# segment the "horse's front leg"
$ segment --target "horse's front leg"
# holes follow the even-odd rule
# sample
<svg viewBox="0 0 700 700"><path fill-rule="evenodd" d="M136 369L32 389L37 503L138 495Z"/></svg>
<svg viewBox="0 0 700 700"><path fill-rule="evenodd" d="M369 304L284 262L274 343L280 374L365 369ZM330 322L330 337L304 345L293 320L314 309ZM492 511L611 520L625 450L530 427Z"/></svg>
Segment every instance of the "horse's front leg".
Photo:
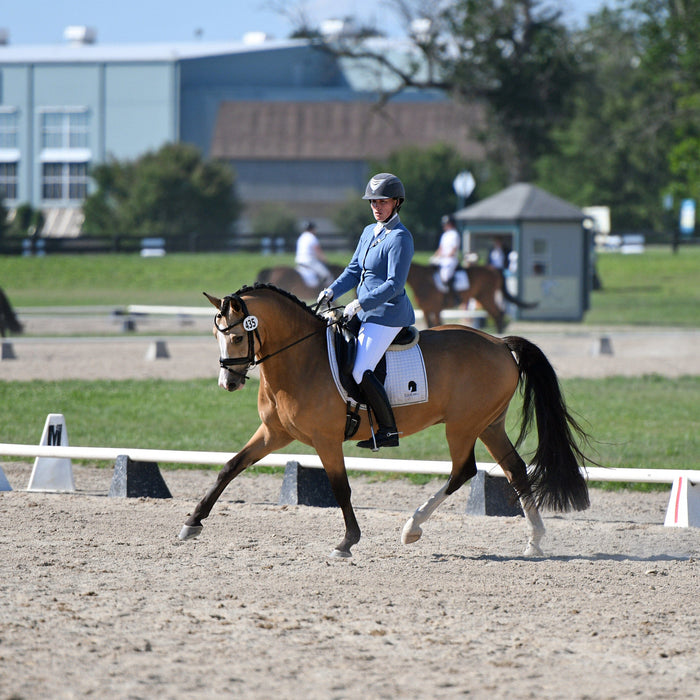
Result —
<svg viewBox="0 0 700 700"><path fill-rule="evenodd" d="M265 426L261 425L245 446L231 459L224 466L219 473L214 485L199 502L192 513L187 519L179 535L179 540L186 540L198 536L202 530L202 520L208 517L214 505L228 484L241 472L270 453L287 445L292 440L287 436L280 436L273 438Z"/></svg>
<svg viewBox="0 0 700 700"><path fill-rule="evenodd" d="M328 444L315 444L316 450L323 464L329 479L332 491L343 515L345 527L345 534L342 540L331 553L332 558L348 558L352 557L351 547L360 540L361 532L351 502L351 490L346 470L342 448L342 443L334 443Z"/></svg>

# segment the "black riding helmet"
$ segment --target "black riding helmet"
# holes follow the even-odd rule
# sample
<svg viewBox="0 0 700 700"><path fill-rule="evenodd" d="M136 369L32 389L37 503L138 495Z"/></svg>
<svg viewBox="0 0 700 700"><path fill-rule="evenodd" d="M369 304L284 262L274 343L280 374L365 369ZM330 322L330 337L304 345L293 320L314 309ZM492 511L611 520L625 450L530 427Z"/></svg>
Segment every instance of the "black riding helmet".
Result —
<svg viewBox="0 0 700 700"><path fill-rule="evenodd" d="M398 202L392 214L398 212L405 199L405 189L400 179L396 176L390 173L379 173L371 178L368 183L363 198L365 200L397 199Z"/></svg>

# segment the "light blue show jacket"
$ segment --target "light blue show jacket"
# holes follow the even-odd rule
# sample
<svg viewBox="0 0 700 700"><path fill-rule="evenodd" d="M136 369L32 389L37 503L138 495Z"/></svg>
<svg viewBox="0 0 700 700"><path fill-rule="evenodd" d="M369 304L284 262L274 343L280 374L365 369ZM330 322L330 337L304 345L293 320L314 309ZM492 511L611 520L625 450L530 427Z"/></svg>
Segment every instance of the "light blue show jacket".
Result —
<svg viewBox="0 0 700 700"><path fill-rule="evenodd" d="M335 300L357 286L357 296L362 309L358 315L360 320L386 326L397 327L412 325L415 321L414 310L405 291L406 282L414 251L412 234L404 227L397 216L389 221L384 229L375 237L375 224L367 226L363 231L350 263L330 287Z"/></svg>

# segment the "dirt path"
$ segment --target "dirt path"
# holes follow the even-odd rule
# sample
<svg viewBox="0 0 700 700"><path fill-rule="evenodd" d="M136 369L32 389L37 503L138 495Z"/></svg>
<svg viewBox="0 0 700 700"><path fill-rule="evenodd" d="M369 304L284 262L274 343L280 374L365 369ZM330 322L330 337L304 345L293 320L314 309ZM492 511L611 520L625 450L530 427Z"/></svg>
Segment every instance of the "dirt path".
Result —
<svg viewBox="0 0 700 700"><path fill-rule="evenodd" d="M329 560L327 555L343 534L338 509L276 505L282 478L274 476L242 476L223 494L198 540L181 543L175 538L185 517L214 478L212 471L164 471L173 499L108 499L111 470L74 466L77 494L66 495L23 492L29 477L28 465L3 464L14 491L0 493L3 526L0 535L4 574L0 582L0 698L300 698L324 700L328 698L698 698L700 618L700 530L662 527L668 494L592 491L592 509L572 516L546 516L545 558L524 560L525 524L522 518L465 516L467 488L449 499L426 526L423 539L411 546L400 545L400 532L407 516L439 487L438 481L419 487L402 480L373 483L362 477L353 481L353 494L363 535L352 561Z"/></svg>

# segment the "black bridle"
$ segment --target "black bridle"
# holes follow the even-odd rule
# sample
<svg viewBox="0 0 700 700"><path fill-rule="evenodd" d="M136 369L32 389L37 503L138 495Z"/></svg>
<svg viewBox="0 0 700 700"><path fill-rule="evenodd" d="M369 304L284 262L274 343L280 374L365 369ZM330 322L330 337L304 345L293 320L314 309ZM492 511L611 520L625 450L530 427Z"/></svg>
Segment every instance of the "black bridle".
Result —
<svg viewBox="0 0 700 700"><path fill-rule="evenodd" d="M262 343L258 330L258 320L256 316L249 314L246 304L238 294L232 294L224 300L229 304L234 301L239 305L243 316L239 319L224 327L219 326L217 321L224 317L224 303L222 309L215 315L214 324L218 332L227 336L233 329L240 325L246 330L248 342L248 351L246 357L236 358L226 358L220 357L219 362L221 368L232 372L232 367L245 365L245 369L241 376L246 376L249 369L258 365L270 358L298 344L324 330L325 325L283 347L255 360L255 338L261 347ZM234 373L241 374L239 371Z"/></svg>

